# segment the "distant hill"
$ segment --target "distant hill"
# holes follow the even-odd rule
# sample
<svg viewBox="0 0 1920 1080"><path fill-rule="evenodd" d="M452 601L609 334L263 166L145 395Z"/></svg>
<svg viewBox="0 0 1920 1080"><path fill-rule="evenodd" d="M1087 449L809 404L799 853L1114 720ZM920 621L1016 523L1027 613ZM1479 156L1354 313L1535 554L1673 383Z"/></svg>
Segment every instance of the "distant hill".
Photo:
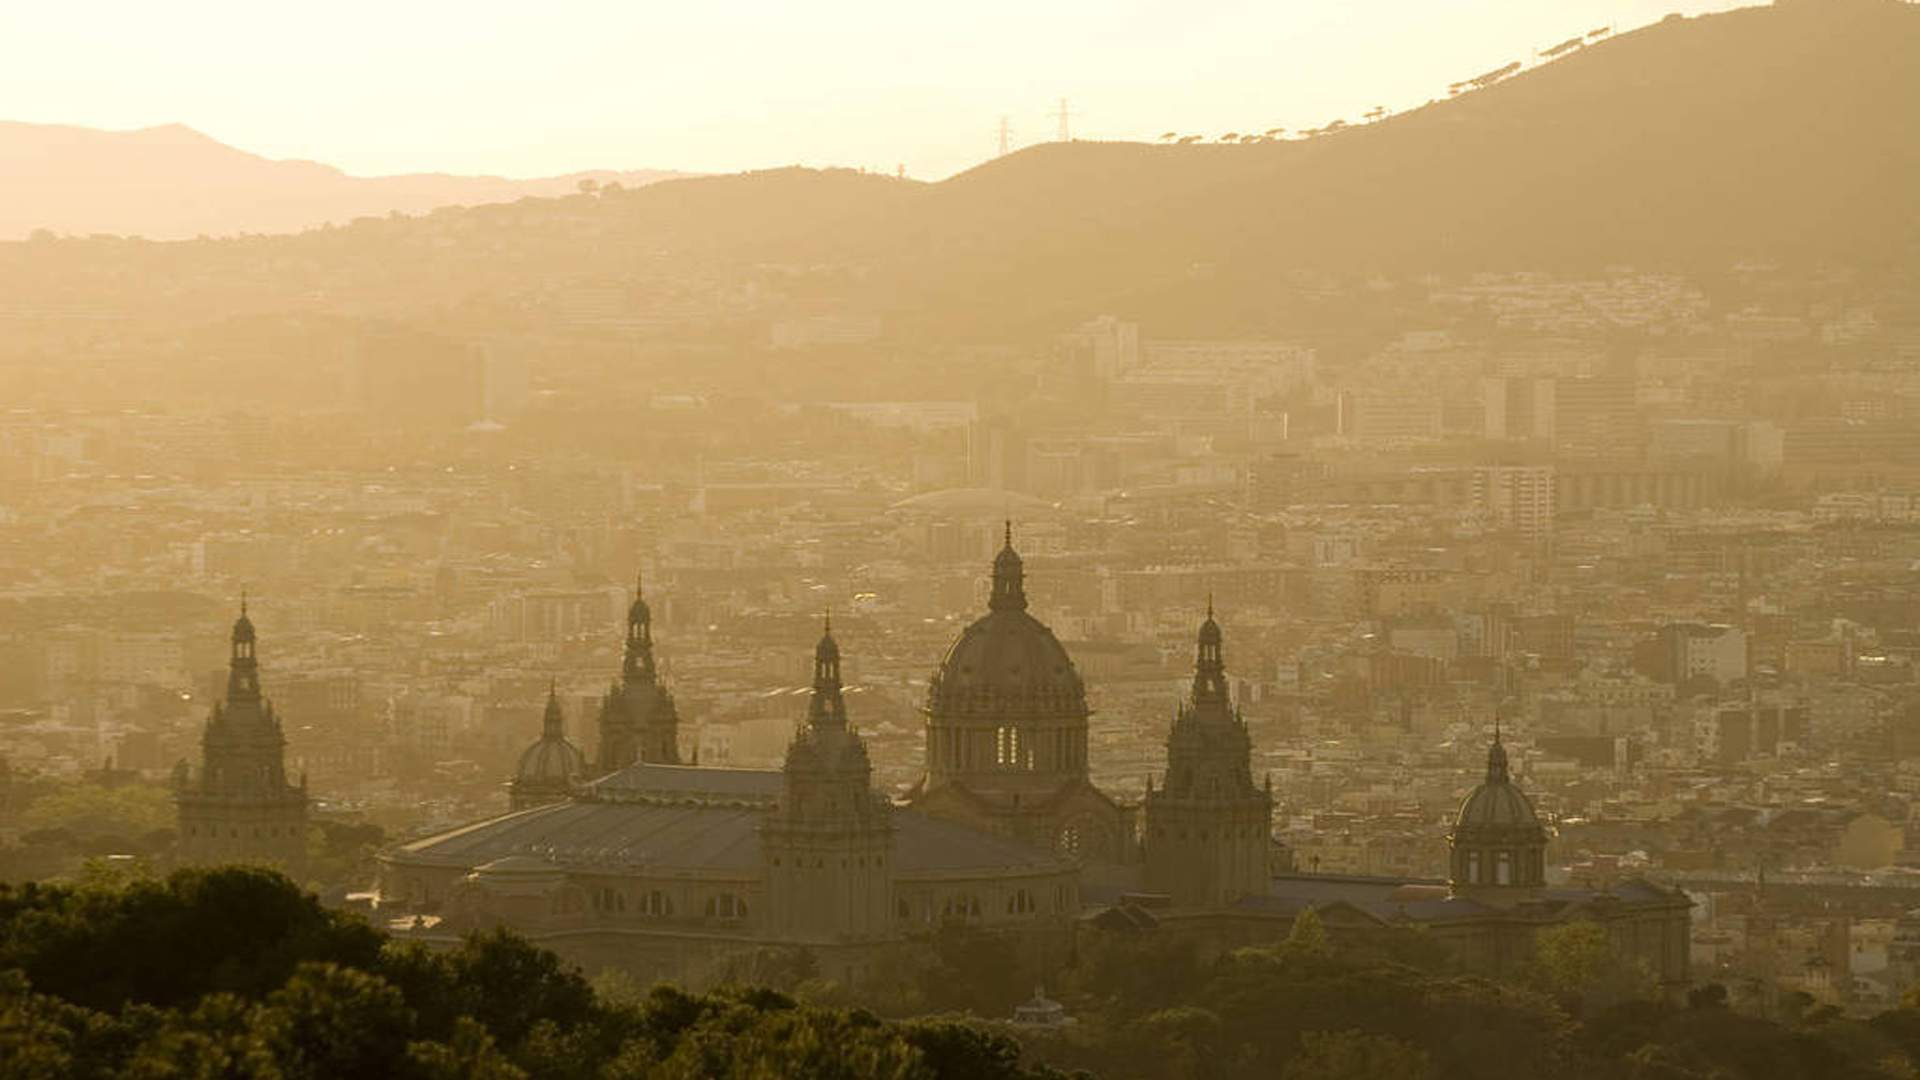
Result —
<svg viewBox="0 0 1920 1080"><path fill-rule="evenodd" d="M1805 0L1688 19L1678 17L1597 43L1479 91L1317 138L1247 145L1047 144L1005 157L935 185L850 172L792 169L675 181L593 198L542 200L241 245L163 245L157 252L75 243L58 256L0 244L0 290L53 302L156 303L155 281L169 281L168 314L341 304L404 318L423 310L491 311L502 320L556 307L555 283L578 282L592 293L596 319L622 318L627 303L648 320L766 318L769 304L882 315L889 328L986 337L1056 328L1098 312L1118 312L1171 329L1222 331L1284 324L1286 306L1318 303L1290 272L1577 268L1619 264L1722 269L1743 258L1832 261L1910 271L1920 264L1920 7L1887 0ZM262 275L266 259L301 268L299 280ZM0 196L1 211L60 227Z"/></svg>
<svg viewBox="0 0 1920 1080"><path fill-rule="evenodd" d="M420 212L447 205L501 202L525 197L571 194L583 178L635 187L685 174L661 171L593 172L529 180L438 174L356 177L315 161L273 161L224 144L178 123L126 132L0 121L0 239L20 239L36 229L79 235L106 233L168 239L243 233L285 233L362 216Z"/></svg>
<svg viewBox="0 0 1920 1080"><path fill-rule="evenodd" d="M1274 297L1280 273L1293 268L1393 271L1726 264L1749 257L1920 267L1920 6L1881 0L1801 2L1663 22L1612 38L1497 84L1372 124L1307 140L1244 146L1049 145L990 163L932 190L916 245L920 287L937 307L954 303L1002 273L1018 274L1021 286L995 297L1002 304L1114 310L1150 309L1225 321Z"/></svg>

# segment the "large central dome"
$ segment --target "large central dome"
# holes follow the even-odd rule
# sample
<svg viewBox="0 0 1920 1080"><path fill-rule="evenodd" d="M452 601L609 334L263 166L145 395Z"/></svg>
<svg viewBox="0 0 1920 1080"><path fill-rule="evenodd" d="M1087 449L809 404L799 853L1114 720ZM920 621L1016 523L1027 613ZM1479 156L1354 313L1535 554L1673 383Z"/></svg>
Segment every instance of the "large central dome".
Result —
<svg viewBox="0 0 1920 1080"><path fill-rule="evenodd" d="M927 705L930 714L949 717L968 716L1082 718L1087 714L1084 686L1068 653L1049 628L1027 612L1022 563L1009 538L995 560L989 613L968 626L947 652L930 684Z"/></svg>
<svg viewBox="0 0 1920 1080"><path fill-rule="evenodd" d="M990 611L962 631L933 676L927 697L926 774L913 796L914 807L1078 858L1118 862L1130 848L1132 829L1130 814L1091 784L1088 765L1089 719L1084 685L1066 650L1050 630L1028 613L1022 561L1012 546L1010 524L1007 542L994 560Z"/></svg>

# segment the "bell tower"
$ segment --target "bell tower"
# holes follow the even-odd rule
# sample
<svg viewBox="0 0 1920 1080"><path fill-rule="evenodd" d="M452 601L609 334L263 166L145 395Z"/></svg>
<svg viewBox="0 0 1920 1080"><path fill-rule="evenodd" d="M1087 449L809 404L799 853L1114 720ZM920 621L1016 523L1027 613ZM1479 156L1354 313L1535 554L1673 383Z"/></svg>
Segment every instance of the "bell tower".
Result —
<svg viewBox="0 0 1920 1080"><path fill-rule="evenodd" d="M673 697L659 680L653 648L650 607L645 601L641 582L637 577L634 598L628 612L621 675L604 696L599 716L599 743L596 766L602 774L639 762L678 764L678 719Z"/></svg>
<svg viewBox="0 0 1920 1080"><path fill-rule="evenodd" d="M1227 906L1243 896L1264 894L1268 890L1272 808L1271 788L1254 785L1251 769L1251 741L1243 718L1231 702L1225 675L1223 636L1209 601L1207 617L1199 630L1194 674L1188 700L1180 706L1169 731L1167 773L1158 790L1149 783L1145 806L1145 849L1148 888L1171 895L1179 907Z"/></svg>
<svg viewBox="0 0 1920 1080"><path fill-rule="evenodd" d="M214 704L202 734L202 764L197 774L186 768L175 770L178 848L181 862L205 865L237 862L274 864L294 876L304 871L308 806L304 775L297 787L287 781L284 761L285 739L279 718L261 691L256 651L257 637L243 596L240 614L231 632L229 678L224 702Z"/></svg>
<svg viewBox="0 0 1920 1080"><path fill-rule="evenodd" d="M890 935L891 855L893 832L890 803L871 787L871 765L864 741L848 724L840 674L840 655L829 621L816 648L813 683L805 722L787 749L781 800L760 826L760 836L770 919L764 924L769 934L783 939L820 942L879 939Z"/></svg>

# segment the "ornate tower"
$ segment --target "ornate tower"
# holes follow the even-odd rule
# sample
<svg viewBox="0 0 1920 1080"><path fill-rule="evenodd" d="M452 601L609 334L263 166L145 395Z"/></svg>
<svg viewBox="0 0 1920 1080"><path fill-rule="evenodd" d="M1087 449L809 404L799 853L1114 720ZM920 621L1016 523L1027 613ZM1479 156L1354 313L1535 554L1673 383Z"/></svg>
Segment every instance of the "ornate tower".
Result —
<svg viewBox="0 0 1920 1080"><path fill-rule="evenodd" d="M297 788L286 780L284 761L285 740L279 719L261 693L256 652L256 634L244 601L232 631L229 681L224 702L215 705L202 733L202 765L196 776L183 766L176 771L176 799L180 861L203 865L236 862L269 862L296 876L304 870L308 807L304 777Z"/></svg>
<svg viewBox="0 0 1920 1080"><path fill-rule="evenodd" d="M917 808L1073 856L1121 863L1131 857L1129 814L1092 785L1088 777L1088 708L1083 684L1068 653L1049 628L1028 613L1022 559L1013 547L1009 522L1004 545L994 560L988 613L963 630L930 680L926 709L926 774L914 799Z"/></svg>
<svg viewBox="0 0 1920 1080"><path fill-rule="evenodd" d="M679 764L677 740L678 719L672 695L659 681L653 650L650 609L645 600L637 578L635 596L628 615L622 674L603 699L598 721L600 737L596 767L602 774L639 762Z"/></svg>
<svg viewBox="0 0 1920 1080"><path fill-rule="evenodd" d="M1209 602L1208 616L1199 630L1195 668L1189 700L1180 706L1168 734L1168 767L1163 785L1155 790L1150 781L1145 804L1145 846L1147 887L1171 895L1178 906L1223 907L1244 896L1264 894L1268 889L1272 807L1271 789L1254 785L1251 769L1251 743L1244 721L1230 700L1225 677L1222 634Z"/></svg>
<svg viewBox="0 0 1920 1080"><path fill-rule="evenodd" d="M1450 883L1455 892L1472 891L1483 896L1544 886L1544 857L1547 835L1528 797L1512 782L1507 755L1497 726L1489 749L1485 780L1464 800L1449 838L1450 851Z"/></svg>
<svg viewBox="0 0 1920 1080"><path fill-rule="evenodd" d="M782 793L778 806L762 821L760 835L769 911L762 924L770 935L786 940L821 942L871 940L890 936L892 820L889 802L871 788L871 767L864 741L848 724L840 676L840 655L828 623L816 649L813 684L806 720L788 748Z"/></svg>
<svg viewBox="0 0 1920 1080"><path fill-rule="evenodd" d="M570 794L573 782L584 778L586 763L584 755L565 735L563 714L557 694L557 686L550 685L541 737L527 748L521 756L510 789L511 808L515 810L563 800Z"/></svg>

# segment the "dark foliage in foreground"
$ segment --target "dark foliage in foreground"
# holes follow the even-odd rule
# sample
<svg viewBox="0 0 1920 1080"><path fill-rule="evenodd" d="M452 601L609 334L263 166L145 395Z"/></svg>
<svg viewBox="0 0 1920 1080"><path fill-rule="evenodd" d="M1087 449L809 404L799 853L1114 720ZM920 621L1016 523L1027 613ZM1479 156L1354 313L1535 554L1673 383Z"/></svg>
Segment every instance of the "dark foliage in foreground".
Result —
<svg viewBox="0 0 1920 1080"><path fill-rule="evenodd" d="M1071 1028L1022 1034L1030 1057L1111 1077L1144 1080L1304 1078L1319 1080L1510 1080L1543 1077L1595 1080L1849 1080L1913 1076L1920 1057L1920 1008L1911 1003L1866 1020L1851 1019L1802 995L1783 994L1764 1018L1730 1008L1725 988L1708 983L1676 1002L1658 1001L1650 986L1635 983L1611 952L1594 965L1554 965L1550 955L1508 983L1461 975L1417 931L1392 931L1373 941L1327 943L1292 940L1203 960L1190 943L1171 938L1113 939L1086 949L1061 996L1079 1011L1080 1023Z"/></svg>
<svg viewBox="0 0 1920 1080"><path fill-rule="evenodd" d="M1451 972L1444 952L1413 931L1332 945L1315 922L1283 942L1208 959L1179 938L1105 939L1087 944L1060 990L1080 1018L1074 1027L1022 1032L955 1019L884 1020L863 1009L822 1007L761 986L694 994L670 987L602 995L555 955L508 933L476 935L449 952L392 942L356 917L330 911L278 874L233 868L109 886L0 887L0 1078L411 1078L659 1080L794 1077L857 1080L1061 1080L1060 1067L1122 1080L1273 1078L1327 1080L1554 1077L1637 1080L1814 1080L1912 1076L1920 1054L1920 1007L1906 1005L1862 1022L1787 996L1764 1019L1732 1008L1722 987L1697 987L1684 1002L1658 1002L1604 951L1581 950L1578 930L1511 984ZM929 1009L1005 999L1008 957L963 934L933 953L941 992L923 989L916 1000Z"/></svg>
<svg viewBox="0 0 1920 1080"><path fill-rule="evenodd" d="M858 1010L815 1008L769 990L738 989L700 995L660 986L635 1003L599 1000L583 977L552 954L507 933L476 935L448 953L392 943L357 918L329 911L285 879L264 870L186 871L120 888L27 886L0 890L0 1077L260 1078L314 1080L343 1077L462 1078L685 1078L774 1077L1039 1080L1059 1074L1023 1067L1011 1039L955 1021L888 1022Z"/></svg>

